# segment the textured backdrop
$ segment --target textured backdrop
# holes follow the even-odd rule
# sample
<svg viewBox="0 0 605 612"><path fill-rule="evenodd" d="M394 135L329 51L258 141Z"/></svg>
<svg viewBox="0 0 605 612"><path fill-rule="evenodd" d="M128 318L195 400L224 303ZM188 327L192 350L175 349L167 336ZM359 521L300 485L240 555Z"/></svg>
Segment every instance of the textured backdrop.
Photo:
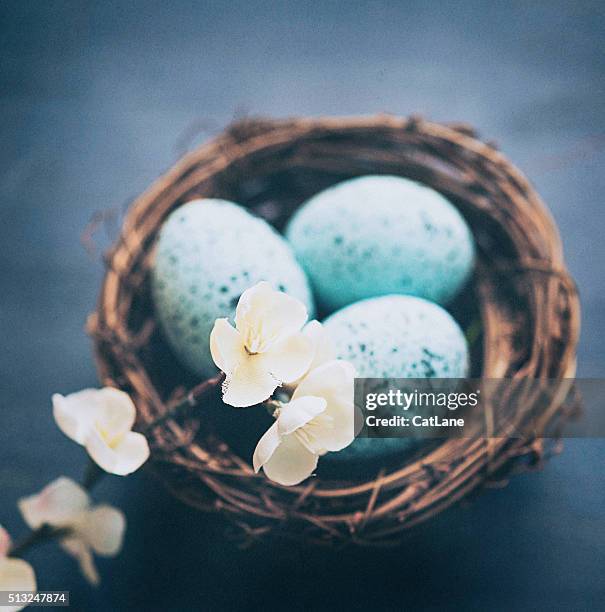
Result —
<svg viewBox="0 0 605 612"><path fill-rule="evenodd" d="M551 208L561 230L569 266L581 289L584 322L579 357L579 376L605 376L605 348L602 336L605 320L605 209L602 195L605 190L605 5L601 2L252 2L46 2L31 1L0 2L0 334L0 519L16 537L24 530L14 502L62 473L79 478L84 454L53 426L48 399L53 391L69 392L97 383L88 341L82 327L93 306L103 271L97 255L88 255L79 238L93 214L113 206L119 209L173 162L194 133L206 137L243 113L282 116L301 114L418 113L435 120L465 120L477 126L484 138L491 139L529 176ZM203 516L175 502L144 473L127 480L106 479L95 494L125 509L129 523L124 551L117 560L99 561L104 584L91 590L76 571L74 562L51 544L30 554L43 589L71 589L73 605L81 610L300 609L328 607L485 610L602 609L605 598L605 440L580 440L567 442L565 452L540 473L517 477L505 490L490 490L467 507L454 508L412 532L403 547L386 551L352 550L336 553L277 543L241 552L225 541L220 520Z"/></svg>

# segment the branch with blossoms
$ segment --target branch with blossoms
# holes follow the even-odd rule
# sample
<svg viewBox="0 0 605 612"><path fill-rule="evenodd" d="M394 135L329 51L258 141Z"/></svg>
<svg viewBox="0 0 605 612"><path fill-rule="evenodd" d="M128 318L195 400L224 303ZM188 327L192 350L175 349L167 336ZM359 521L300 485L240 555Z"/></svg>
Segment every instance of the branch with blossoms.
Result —
<svg viewBox="0 0 605 612"><path fill-rule="evenodd" d="M342 450L354 440L354 414L353 387L355 369L349 362L335 359L335 352L323 327L318 321L307 322L307 310L303 304L287 294L273 290L267 282L261 282L244 292L237 304L234 327L225 319L217 319L210 336L210 347L213 360L226 376L223 386L223 402L236 407L246 407L270 400L276 421L260 439L253 455L253 465L256 473L262 468L268 478L284 486L298 485L315 471L320 455ZM281 394L278 399L270 399L279 386Z"/></svg>
<svg viewBox="0 0 605 612"><path fill-rule="evenodd" d="M25 522L32 531L20 542L13 545L7 532L0 525L0 591L37 591L36 578L32 566L20 557L34 546L55 539L65 551L76 559L85 578L95 586L100 580L93 556L114 557L121 549L127 522L121 510L106 504L94 505L89 493L104 474L126 476L138 470L150 457L149 445L144 433L195 408L205 393L221 379L223 403L237 408L264 406L276 420L258 442L252 458L254 471L263 470L266 477L283 486L295 486L313 474L322 455L344 449L354 440L353 380L356 372L350 363L338 359L323 327L318 321L307 322L307 309L298 300L261 282L243 292L236 308L234 327L227 319L217 319L210 336L210 347L213 360L223 374L194 388L186 398L140 432L133 431L137 409L128 394L115 388L88 389L65 396L56 393L52 398L54 420L63 433L86 450L91 460L81 485L66 477L57 478L38 493L19 500L18 507ZM20 606L7 609L17 611Z"/></svg>

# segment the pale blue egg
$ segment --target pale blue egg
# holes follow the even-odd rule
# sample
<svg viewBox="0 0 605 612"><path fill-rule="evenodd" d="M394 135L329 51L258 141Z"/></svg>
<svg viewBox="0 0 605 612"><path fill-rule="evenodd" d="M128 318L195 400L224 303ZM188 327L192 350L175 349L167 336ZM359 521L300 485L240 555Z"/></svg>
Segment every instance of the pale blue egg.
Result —
<svg viewBox="0 0 605 612"><path fill-rule="evenodd" d="M233 318L238 300L244 290L263 280L269 282L275 289L283 291L301 300L307 307L311 317L314 311L313 299L305 274L296 261L287 242L265 221L252 215L239 205L218 198L191 201L172 212L162 227L159 236L151 277L155 309L164 334L176 355L187 368L201 376L209 376L218 370L212 360L209 348L209 335L216 319L222 317Z"/></svg>
<svg viewBox="0 0 605 612"><path fill-rule="evenodd" d="M451 300L469 278L473 267L474 245L469 227L457 209L437 191L410 180L394 176L365 176L343 182L316 195L300 208L289 223L286 234L298 259L308 275L319 302L331 311L364 298L392 294L415 295L443 304Z"/></svg>
<svg viewBox="0 0 605 612"><path fill-rule="evenodd" d="M450 314L438 305L417 297L393 295L359 301L336 312L324 321L325 328L334 343L338 357L349 361L356 367L358 378L463 378L468 375L469 359L466 339L460 327ZM380 457L393 452L407 452L417 443L410 438L357 438L350 446L340 452L327 455L330 459L342 460Z"/></svg>

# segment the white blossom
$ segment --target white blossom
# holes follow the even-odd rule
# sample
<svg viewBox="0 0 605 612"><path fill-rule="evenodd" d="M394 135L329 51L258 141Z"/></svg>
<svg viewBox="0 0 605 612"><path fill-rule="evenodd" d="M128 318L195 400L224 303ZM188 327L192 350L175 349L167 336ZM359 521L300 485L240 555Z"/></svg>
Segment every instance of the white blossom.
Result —
<svg viewBox="0 0 605 612"><path fill-rule="evenodd" d="M300 331L307 320L307 308L298 300L282 292L273 290L268 282L261 282L243 292L237 305L234 328L226 318L216 320L210 339L211 354L216 364L226 375L223 391L223 401L231 406L242 407L257 404L269 398L279 385L297 380L307 371L313 358L312 342Z"/></svg>
<svg viewBox="0 0 605 612"><path fill-rule="evenodd" d="M21 559L8 556L9 551L11 547L11 540L9 535L4 528L0 525L0 591L22 591L35 592L37 589L36 580L34 571L30 564ZM24 605L9 605L1 608L7 612L17 612L25 607Z"/></svg>
<svg viewBox="0 0 605 612"><path fill-rule="evenodd" d="M307 374L316 368L328 362L336 359L336 351L332 339L323 325L318 320L312 320L305 325L302 331L303 335L308 338L311 343L313 354L312 360L306 372L297 380L287 385L288 388L293 389L298 385Z"/></svg>
<svg viewBox="0 0 605 612"><path fill-rule="evenodd" d="M256 472L262 468L269 479L286 486L299 484L314 472L320 455L341 450L354 440L354 412L353 387L355 371L352 365L346 361L334 360L315 368L303 379L294 392L290 402L281 405L276 411L276 420L259 441L253 456L253 465Z"/></svg>
<svg viewBox="0 0 605 612"><path fill-rule="evenodd" d="M101 389L87 389L65 396L58 394L52 396L54 418L60 429L70 438L85 448L93 460L105 471L117 475L127 475L137 470L148 458L150 453L147 439L141 434L132 431L136 416L136 409L129 395L115 388L106 387Z"/></svg>
<svg viewBox="0 0 605 612"><path fill-rule="evenodd" d="M93 506L87 492L79 485L69 478L61 477L48 485L39 493L19 500L18 507L25 521L32 530L45 525L67 531L59 540L60 544L68 553L76 558L85 577L92 585L99 584L99 576L94 563L93 552L101 556L112 557L118 554L121 549L126 523L124 515L120 510L108 505Z"/></svg>

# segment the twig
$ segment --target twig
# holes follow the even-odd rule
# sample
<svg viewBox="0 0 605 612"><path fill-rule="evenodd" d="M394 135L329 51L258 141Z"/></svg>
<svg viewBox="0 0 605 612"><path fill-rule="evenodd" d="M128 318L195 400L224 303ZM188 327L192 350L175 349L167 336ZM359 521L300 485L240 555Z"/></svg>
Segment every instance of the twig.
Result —
<svg viewBox="0 0 605 612"><path fill-rule="evenodd" d="M19 542L12 546L8 554L9 557L20 557L27 551L36 546L56 538L68 535L71 531L70 529L62 528L55 528L47 524L43 524L38 528L29 533L28 535Z"/></svg>
<svg viewBox="0 0 605 612"><path fill-rule="evenodd" d="M91 459L88 463L85 471L82 485L85 490L90 491L96 484L106 473L102 468L101 468Z"/></svg>
<svg viewBox="0 0 605 612"><path fill-rule="evenodd" d="M176 418L195 406L206 393L221 383L224 378L224 373L199 384L190 391L185 398L172 407L163 415L140 430L143 434L170 419ZM59 528L44 524L32 531L19 542L13 545L10 550L8 556L13 557L21 556L33 547L70 534L71 530L67 528ZM90 459L85 471L82 483L84 489L91 491L94 487L107 473Z"/></svg>
<svg viewBox="0 0 605 612"><path fill-rule="evenodd" d="M204 381L192 389L190 391L185 398L179 401L173 406L168 409L166 413L149 423L140 428L139 432L144 434L156 427L163 424L167 421L181 416L190 409L197 406L200 399L208 392L214 389L221 384L226 376L222 373L212 378Z"/></svg>

